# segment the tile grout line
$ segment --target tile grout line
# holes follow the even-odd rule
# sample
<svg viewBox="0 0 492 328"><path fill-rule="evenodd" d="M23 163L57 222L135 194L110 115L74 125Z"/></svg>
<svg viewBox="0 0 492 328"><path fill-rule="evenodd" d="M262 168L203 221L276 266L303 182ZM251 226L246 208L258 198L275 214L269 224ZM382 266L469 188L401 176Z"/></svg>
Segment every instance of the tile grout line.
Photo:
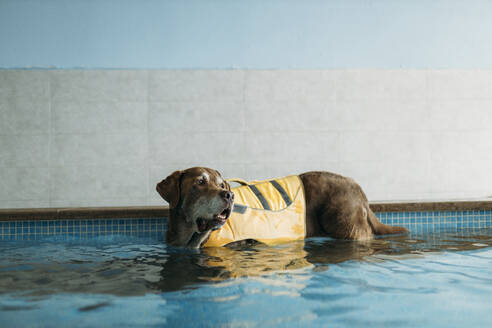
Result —
<svg viewBox="0 0 492 328"><path fill-rule="evenodd" d="M241 140L243 148L243 149L247 150L248 149L247 140L247 118L246 120L248 107L246 94L247 92L247 86L249 77L251 73L247 70L243 70L243 75L242 98L242 105L243 119L241 133ZM241 169L243 176L245 176L249 174L247 171L246 165L243 164L247 162L246 158L243 162L242 160L243 165Z"/></svg>
<svg viewBox="0 0 492 328"><path fill-rule="evenodd" d="M53 205L52 200L52 187L53 183L52 164L52 156L53 134L53 125L52 104L53 100L52 87L52 74L48 71L48 78L49 100L49 135L48 158L48 178L49 176L48 183L49 183L48 190L48 202L50 207L54 206Z"/></svg>
<svg viewBox="0 0 492 328"><path fill-rule="evenodd" d="M147 69L146 74L147 74L146 79L146 138L146 176L146 204L149 205L151 200L150 193L150 184L151 186L150 178L151 174L150 173L150 166L151 168L150 159L150 79L151 71Z"/></svg>

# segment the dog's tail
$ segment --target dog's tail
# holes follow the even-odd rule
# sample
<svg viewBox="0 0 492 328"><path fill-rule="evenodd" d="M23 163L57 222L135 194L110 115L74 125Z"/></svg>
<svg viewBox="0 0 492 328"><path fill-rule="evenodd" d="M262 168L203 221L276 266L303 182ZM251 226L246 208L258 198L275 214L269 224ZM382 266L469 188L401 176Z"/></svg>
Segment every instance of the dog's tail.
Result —
<svg viewBox="0 0 492 328"><path fill-rule="evenodd" d="M406 228L398 226L392 226L384 224L380 221L379 220L370 208L367 209L368 214L367 216L369 224L371 227L374 234L376 235L397 234L408 233L408 230Z"/></svg>

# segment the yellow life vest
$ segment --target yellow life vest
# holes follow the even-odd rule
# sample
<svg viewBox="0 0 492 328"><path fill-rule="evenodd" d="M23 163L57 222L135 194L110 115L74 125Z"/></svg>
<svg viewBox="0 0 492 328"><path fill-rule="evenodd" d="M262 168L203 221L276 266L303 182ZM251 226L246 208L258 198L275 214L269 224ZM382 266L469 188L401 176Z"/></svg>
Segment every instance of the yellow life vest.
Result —
<svg viewBox="0 0 492 328"><path fill-rule="evenodd" d="M223 246L231 242L249 239L253 239L269 245L289 241L302 239L306 236L305 217L305 198L302 181L298 176L294 175L272 180L246 182L240 179L233 179L227 180L243 184L238 187L232 188L235 198L233 211L224 225L220 228L212 232L204 247L212 247Z"/></svg>

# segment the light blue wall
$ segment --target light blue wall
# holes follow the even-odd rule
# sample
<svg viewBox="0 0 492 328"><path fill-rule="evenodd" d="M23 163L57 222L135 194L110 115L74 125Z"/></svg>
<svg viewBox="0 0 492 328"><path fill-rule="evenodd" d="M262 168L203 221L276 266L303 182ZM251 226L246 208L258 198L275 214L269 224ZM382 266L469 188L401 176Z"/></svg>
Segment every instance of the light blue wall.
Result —
<svg viewBox="0 0 492 328"><path fill-rule="evenodd" d="M142 0L87 0L81 1L59 0L0 0L0 68L54 67L59 68L259 68L465 68L492 68L492 1L479 1L381 0L377 1L349 0L182 0L170 1Z"/></svg>

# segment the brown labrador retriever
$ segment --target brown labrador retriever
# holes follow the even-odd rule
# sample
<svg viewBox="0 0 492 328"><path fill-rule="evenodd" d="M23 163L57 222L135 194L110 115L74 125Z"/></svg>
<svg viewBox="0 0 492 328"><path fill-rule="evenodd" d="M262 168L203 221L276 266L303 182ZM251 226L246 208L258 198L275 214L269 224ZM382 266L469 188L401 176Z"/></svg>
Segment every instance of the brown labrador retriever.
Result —
<svg viewBox="0 0 492 328"><path fill-rule="evenodd" d="M194 167L184 170L176 171L162 181L157 184L156 189L163 199L169 203L170 213L166 237L168 243L172 245L198 248L206 242L212 230L217 228L225 223L232 211L234 199L229 183L224 180L218 171L209 168L199 167ZM321 236L328 236L333 238L357 240L371 239L375 235L402 233L408 232L405 228L385 225L379 221L370 208L366 196L359 185L352 179L328 172L308 172L299 175L304 185L306 204L306 237Z"/></svg>

